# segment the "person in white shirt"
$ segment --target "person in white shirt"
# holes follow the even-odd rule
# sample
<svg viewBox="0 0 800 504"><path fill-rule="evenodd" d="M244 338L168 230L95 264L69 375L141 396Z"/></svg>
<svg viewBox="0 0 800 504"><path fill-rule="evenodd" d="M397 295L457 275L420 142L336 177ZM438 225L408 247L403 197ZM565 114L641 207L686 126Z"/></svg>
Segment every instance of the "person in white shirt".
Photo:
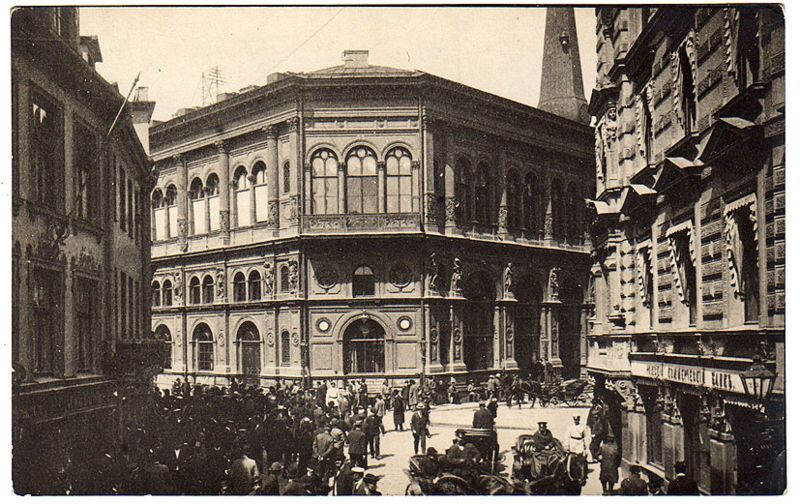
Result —
<svg viewBox="0 0 800 504"><path fill-rule="evenodd" d="M587 439L588 437L585 426L581 424L581 417L577 415L573 417L574 424L569 426L565 435L567 449L569 452L586 455L587 447Z"/></svg>
<svg viewBox="0 0 800 504"><path fill-rule="evenodd" d="M332 401L338 407L338 401L340 393L335 381L331 381L326 391L325 404L327 407Z"/></svg>

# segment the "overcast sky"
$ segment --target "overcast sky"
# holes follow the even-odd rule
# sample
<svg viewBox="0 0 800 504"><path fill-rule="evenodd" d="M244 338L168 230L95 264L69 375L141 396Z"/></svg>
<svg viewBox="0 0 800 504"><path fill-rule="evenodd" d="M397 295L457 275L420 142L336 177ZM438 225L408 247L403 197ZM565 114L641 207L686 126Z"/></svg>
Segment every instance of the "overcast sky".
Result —
<svg viewBox="0 0 800 504"><path fill-rule="evenodd" d="M265 85L267 74L276 71L307 72L341 64L341 52L346 49L368 49L371 64L424 71L533 106L538 103L544 31L545 9L529 7L513 8L417 8L307 7L303 8L237 7L106 8L84 7L81 11L81 34L98 36L104 60L96 68L107 80L118 83L123 95L127 92L137 73L141 71L140 85L149 87L150 99L157 102L153 119L166 120L179 108L202 105L201 77L203 72L217 65L227 81L223 90L235 91L252 84ZM594 8L578 8L576 17L584 84L587 100L594 85L595 67Z"/></svg>

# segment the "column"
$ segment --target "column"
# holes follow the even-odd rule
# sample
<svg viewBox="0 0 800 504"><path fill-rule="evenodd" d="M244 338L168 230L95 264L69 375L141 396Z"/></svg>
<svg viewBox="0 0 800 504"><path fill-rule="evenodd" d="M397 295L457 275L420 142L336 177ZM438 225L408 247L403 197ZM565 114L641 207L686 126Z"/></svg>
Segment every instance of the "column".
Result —
<svg viewBox="0 0 800 504"><path fill-rule="evenodd" d="M378 161L377 164L378 190L378 206L377 204L378 213L386 213L386 197L385 193L386 181L386 166L384 161Z"/></svg>
<svg viewBox="0 0 800 504"><path fill-rule="evenodd" d="M412 161L411 165L412 171L412 212L417 213L420 211L420 193L419 189L420 185L420 161Z"/></svg>
<svg viewBox="0 0 800 504"><path fill-rule="evenodd" d="M710 493L714 495L731 495L735 492L736 470L735 458L736 454L736 446L734 436L723 412L718 411L714 413L709 431L710 441Z"/></svg>
<svg viewBox="0 0 800 504"><path fill-rule="evenodd" d="M279 160L277 138L277 130L275 126L268 126L263 129L267 137L267 167L268 219L267 224L269 228L276 229L280 227L279 196Z"/></svg>
<svg viewBox="0 0 800 504"><path fill-rule="evenodd" d="M177 185L178 227L178 234L180 249L185 252L188 248L187 235L188 237L188 214L187 209L188 205L187 192L187 169L186 158L179 154L173 157L173 161L177 164L178 181Z"/></svg>
<svg viewBox="0 0 800 504"><path fill-rule="evenodd" d="M423 155L422 160L423 164L422 169L424 174L423 181L424 203L424 221L426 228L432 229L439 223L437 218L439 214L435 191L436 183L435 181L436 175L435 169L433 120L427 115L423 115L422 120L423 133L422 135Z"/></svg>
<svg viewBox="0 0 800 504"><path fill-rule="evenodd" d="M215 143L219 157L219 164L220 168L219 179L220 185L219 189L220 207L220 230L224 245L230 242L230 199L231 181L229 151L229 144L224 141L219 141Z"/></svg>
<svg viewBox="0 0 800 504"><path fill-rule="evenodd" d="M454 161L451 153L448 153L446 157L446 163L444 169L444 187L445 195L444 199L445 209L445 227L453 229L456 225L456 210L458 203L455 192L455 172Z"/></svg>
<svg viewBox="0 0 800 504"><path fill-rule="evenodd" d="M338 167L338 211L339 214L346 214L346 208L345 173L346 166L344 161L340 161Z"/></svg>
<svg viewBox="0 0 800 504"><path fill-rule="evenodd" d="M256 177L252 173L247 176L250 185L248 193L249 193L250 205L250 222L251 226L255 226L257 222L256 219L256 206L255 189L255 185Z"/></svg>
<svg viewBox="0 0 800 504"><path fill-rule="evenodd" d="M539 350L538 348L539 357L543 362L549 360L549 349L550 345L549 334L550 329L549 324L549 307L543 304L540 308L540 320L539 343Z"/></svg>
<svg viewBox="0 0 800 504"><path fill-rule="evenodd" d="M553 227L553 219L552 196L549 185L546 185L546 190L548 198L545 212L544 221L544 240L554 240Z"/></svg>
<svg viewBox="0 0 800 504"><path fill-rule="evenodd" d="M496 193L498 198L497 231L499 235L506 235L508 232L508 209L506 175L505 153L502 149L499 153L498 163L501 175L498 179Z"/></svg>
<svg viewBox="0 0 800 504"><path fill-rule="evenodd" d="M293 226L299 224L300 220L300 200L299 193L300 189L299 185L300 181L298 178L300 175L298 171L302 158L298 148L301 122L299 117L293 117L287 121L289 136L290 168L290 173L289 192L290 196L289 207L289 225Z"/></svg>
<svg viewBox="0 0 800 504"><path fill-rule="evenodd" d="M313 212L311 198L312 189L311 172L311 163L304 163L303 166L304 187L303 191L304 201L304 211L306 215L311 215Z"/></svg>

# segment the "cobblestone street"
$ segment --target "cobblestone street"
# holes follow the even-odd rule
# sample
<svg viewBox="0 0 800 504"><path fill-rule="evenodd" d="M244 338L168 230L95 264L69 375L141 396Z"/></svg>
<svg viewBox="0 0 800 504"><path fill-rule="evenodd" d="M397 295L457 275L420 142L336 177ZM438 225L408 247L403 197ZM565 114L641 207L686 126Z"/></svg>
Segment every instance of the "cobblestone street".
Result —
<svg viewBox="0 0 800 504"><path fill-rule="evenodd" d="M580 414L584 423L589 408L558 408L552 407L531 409L529 404L524 404L520 410L515 406L510 409L504 405L499 406L497 421L498 440L506 468L503 474L509 474L513 460L513 454L511 449L519 435L536 431L538 421L546 421L554 436L563 442L565 430L572 421L572 415ZM387 431L381 442L382 460L369 460L368 472L383 476L378 489L385 495L403 495L409 482L408 477L404 471L408 468L409 459L413 454L413 438L408 428L411 412L407 412L406 417L405 431L399 432L390 429L392 421L390 412L384 420ZM434 446L441 454L450 446L456 429L471 426L473 413L477 408L477 402L457 405L445 405L434 407L431 412L431 431L432 437L428 439L428 446ZM583 490L582 495L602 495L599 479L599 465L589 464L589 480Z"/></svg>

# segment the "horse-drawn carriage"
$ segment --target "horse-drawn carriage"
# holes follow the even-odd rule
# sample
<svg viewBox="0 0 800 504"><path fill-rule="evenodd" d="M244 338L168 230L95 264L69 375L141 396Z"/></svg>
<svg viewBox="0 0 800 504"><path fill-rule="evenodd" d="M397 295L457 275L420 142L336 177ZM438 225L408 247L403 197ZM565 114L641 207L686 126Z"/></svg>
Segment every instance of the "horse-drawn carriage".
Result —
<svg viewBox="0 0 800 504"><path fill-rule="evenodd" d="M565 451L561 443L555 438L548 449L537 449L533 435L526 434L518 437L517 442L513 448L514 458L512 469L512 479L516 481L525 481L532 495L579 495L586 482L588 471L588 463L583 455Z"/></svg>
<svg viewBox="0 0 800 504"><path fill-rule="evenodd" d="M589 381L582 379L570 379L572 380L558 381L553 380L540 382L530 381L524 381L520 383L521 390L528 395L534 404L537 398L542 406L558 406L562 404L572 407L582 405L589 402Z"/></svg>

